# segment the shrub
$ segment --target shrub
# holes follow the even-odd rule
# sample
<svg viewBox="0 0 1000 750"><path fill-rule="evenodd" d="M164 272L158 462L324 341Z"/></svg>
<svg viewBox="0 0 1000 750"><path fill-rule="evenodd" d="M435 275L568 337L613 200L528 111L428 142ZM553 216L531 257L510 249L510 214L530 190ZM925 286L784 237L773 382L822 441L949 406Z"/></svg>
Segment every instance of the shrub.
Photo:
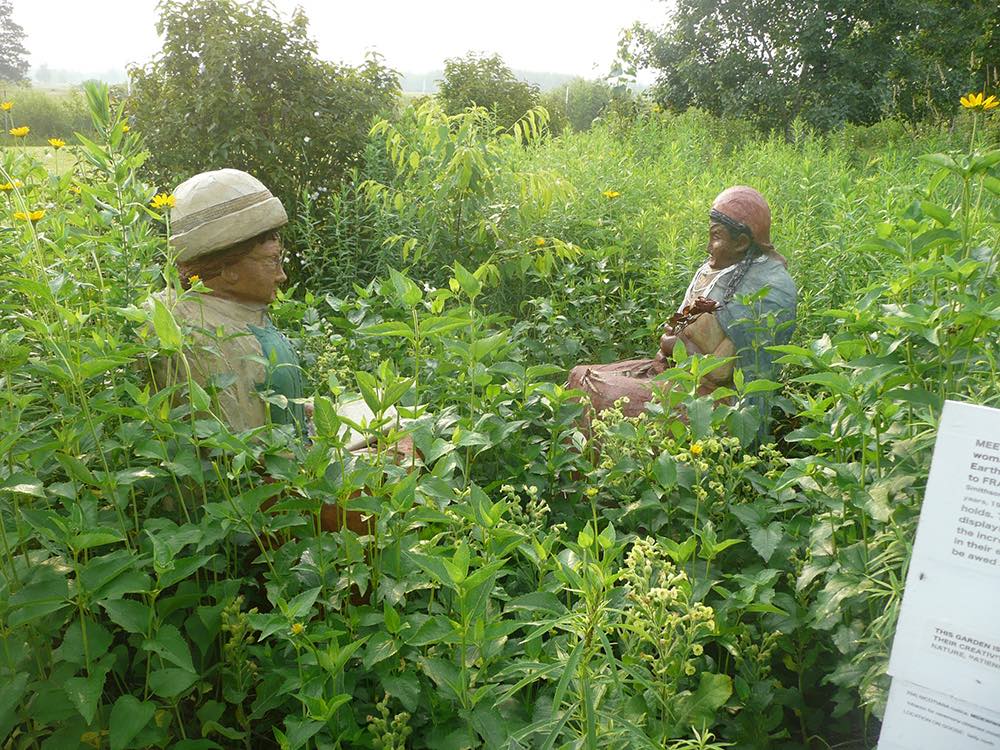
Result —
<svg viewBox="0 0 1000 750"><path fill-rule="evenodd" d="M518 80L499 55L484 57L471 52L463 58L453 58L446 60L443 80L440 84L438 96L447 114L455 115L470 107L479 106L492 112L499 127L508 129L539 103L538 87Z"/></svg>
<svg viewBox="0 0 1000 750"><path fill-rule="evenodd" d="M149 65L131 70L132 94L128 104L136 125L144 134L151 153L149 167L156 182L167 187L200 171L225 167L239 168L256 175L292 209L301 186L326 185L337 182L355 161L366 140L373 116L392 107L398 92L397 76L373 55L359 69L318 60L314 42L307 34L307 18L299 9L286 24L264 0L244 4L228 0L189 0L179 4L162 3L158 29L164 38L163 50Z"/></svg>

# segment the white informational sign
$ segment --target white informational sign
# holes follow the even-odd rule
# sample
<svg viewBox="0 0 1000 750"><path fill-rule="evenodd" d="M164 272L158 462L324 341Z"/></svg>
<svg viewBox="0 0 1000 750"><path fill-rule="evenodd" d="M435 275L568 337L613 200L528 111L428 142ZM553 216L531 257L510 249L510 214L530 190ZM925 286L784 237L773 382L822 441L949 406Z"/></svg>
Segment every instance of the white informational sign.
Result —
<svg viewBox="0 0 1000 750"><path fill-rule="evenodd" d="M992 711L894 677L878 746L879 750L949 750L956 748L1000 749L1000 712Z"/></svg>
<svg viewBox="0 0 1000 750"><path fill-rule="evenodd" d="M878 750L954 750L1000 748L1000 410L948 400L943 410L888 671L893 681Z"/></svg>

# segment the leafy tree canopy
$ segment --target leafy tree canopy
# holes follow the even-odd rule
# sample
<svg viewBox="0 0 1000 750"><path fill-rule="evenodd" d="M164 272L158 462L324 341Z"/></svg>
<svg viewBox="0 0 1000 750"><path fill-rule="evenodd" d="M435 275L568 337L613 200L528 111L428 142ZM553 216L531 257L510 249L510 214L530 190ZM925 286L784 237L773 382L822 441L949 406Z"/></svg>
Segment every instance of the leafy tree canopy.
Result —
<svg viewBox="0 0 1000 750"><path fill-rule="evenodd" d="M794 0L677 0L676 9L665 28L657 30L637 24L622 37L622 55L630 62L661 71L653 95L665 106L677 110L695 106L717 114L745 116L765 127L784 127L799 115L817 127L826 128L845 122L870 123L890 114L913 119L953 110L959 94L996 85L1000 55L1000 8L994 0L947 2L940 0L904 0L889 2L815 0L804 3Z"/></svg>
<svg viewBox="0 0 1000 750"><path fill-rule="evenodd" d="M225 167L242 168L258 177L292 209L301 187L327 185L340 179L364 147L374 117L394 105L398 92L398 76L374 56L358 69L318 60L315 42L308 36L306 16L298 9L286 24L267 0L242 3L231 0L187 0L183 2L160 2L157 31L164 37L163 51L148 65L130 70L132 89L129 105L136 124L144 135L152 154L150 162L155 178L166 187L201 171Z"/></svg>
<svg viewBox="0 0 1000 750"><path fill-rule="evenodd" d="M0 81L19 82L24 81L30 66L27 59L28 52L23 43L25 33L20 25L13 20L13 13L12 0L0 0Z"/></svg>
<svg viewBox="0 0 1000 750"><path fill-rule="evenodd" d="M496 54L486 57L470 52L465 57L448 59L445 63L444 78L439 87L439 96L448 115L457 114L471 106L481 106L493 112L498 126L508 129L539 103L539 90L537 86L518 80L500 56Z"/></svg>

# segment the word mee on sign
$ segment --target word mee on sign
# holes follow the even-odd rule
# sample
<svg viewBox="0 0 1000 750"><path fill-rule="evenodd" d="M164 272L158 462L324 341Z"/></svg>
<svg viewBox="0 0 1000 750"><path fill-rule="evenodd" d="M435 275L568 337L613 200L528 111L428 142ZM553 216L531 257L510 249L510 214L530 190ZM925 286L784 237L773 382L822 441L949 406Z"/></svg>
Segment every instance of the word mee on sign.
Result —
<svg viewBox="0 0 1000 750"><path fill-rule="evenodd" d="M1000 437L1000 410L948 401L943 410L889 667L893 680L879 743L879 750L958 750L1000 747L1000 599L993 594L1000 585Z"/></svg>

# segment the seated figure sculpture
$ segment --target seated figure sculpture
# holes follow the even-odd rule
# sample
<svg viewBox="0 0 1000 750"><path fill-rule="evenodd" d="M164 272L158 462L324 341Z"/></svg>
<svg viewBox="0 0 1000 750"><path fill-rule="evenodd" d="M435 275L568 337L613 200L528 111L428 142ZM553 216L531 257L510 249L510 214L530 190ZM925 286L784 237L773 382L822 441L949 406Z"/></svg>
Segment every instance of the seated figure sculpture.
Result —
<svg viewBox="0 0 1000 750"><path fill-rule="evenodd" d="M677 312L665 326L657 355L651 359L637 359L602 365L592 364L578 365L569 372L568 387L586 392L590 401L586 422L592 413L600 413L622 399L622 414L635 417L643 412L659 383L652 379L671 366L675 344L681 340L687 352L731 358L728 363L705 375L699 384L699 393L706 396L721 386L732 386L735 368L741 368L747 380L772 376L772 358L764 347L789 341L796 313L796 287L787 270L787 260L775 250L770 240L771 211L761 193L747 186L733 186L722 192L714 201L709 214L708 260L695 272ZM755 298L747 305L742 299L751 295Z"/></svg>
<svg viewBox="0 0 1000 750"><path fill-rule="evenodd" d="M208 289L208 294L187 295L177 300L169 289L158 295L180 322L194 328L193 344L183 352L193 380L203 387L221 378L227 381L218 388L216 414L233 431L245 431L268 424L292 424L301 434L305 434L304 381L297 356L289 340L272 325L267 308L275 298L277 287L286 280L278 228L287 223L287 215L279 199L251 175L233 168L201 173L178 185L174 192L176 204L171 210L169 243L174 253L183 289L190 289L193 280L201 280ZM157 361L157 381L160 385L176 382L181 376L177 357ZM287 399L285 407L262 399L258 393L266 389Z"/></svg>
<svg viewBox="0 0 1000 750"><path fill-rule="evenodd" d="M234 432L251 430L268 424L291 425L301 439L306 439L308 413L302 369L291 342L271 323L267 307L275 299L277 287L285 281L282 245L277 231L288 219L280 201L255 177L233 168L200 173L176 187L171 215L169 244L174 252L183 289L188 289L199 278L209 292L177 298L170 288L156 295L172 312L177 321L193 329L191 345L185 347L183 359L175 356L155 360L153 370L158 388L190 379L204 388L216 385L212 412ZM329 532L341 529L344 512L335 504L325 504L321 513L321 527ZM374 416L363 402L349 403L341 412L359 424ZM368 523L359 511L347 512L347 527L359 534L368 533ZM345 441L348 451L366 450L368 439L349 431ZM403 451L402 440L395 450Z"/></svg>

